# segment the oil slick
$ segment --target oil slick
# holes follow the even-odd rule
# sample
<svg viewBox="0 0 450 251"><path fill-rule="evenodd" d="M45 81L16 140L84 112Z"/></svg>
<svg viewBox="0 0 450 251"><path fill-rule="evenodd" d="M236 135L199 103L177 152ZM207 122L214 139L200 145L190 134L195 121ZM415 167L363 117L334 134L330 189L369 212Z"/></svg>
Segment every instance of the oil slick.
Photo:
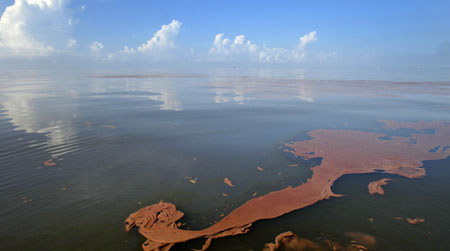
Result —
<svg viewBox="0 0 450 251"><path fill-rule="evenodd" d="M385 129L394 130L401 128L407 128L417 130L408 137L392 136L390 140L382 140L386 135L379 133L350 130L335 130L323 129L313 130L308 133L309 139L285 144L287 148L285 151L297 157L306 158L322 158L320 165L311 168L313 175L304 183L295 187L290 187L251 199L216 223L206 229L195 231L178 229L176 222L183 216L182 212L176 210L175 205L161 202L151 206L145 207L130 215L125 222L127 232L134 226L139 227L139 232L148 239L142 247L146 250L168 250L175 244L199 238L207 238L201 250L206 250L213 239L247 233L253 222L265 219L272 219L282 215L314 204L321 200L341 196L332 192L331 188L335 181L344 175L382 172L410 178L419 178L425 176L425 169L421 168L423 160L431 160L444 159L450 155L450 148L445 151L428 152L435 145L450 145L450 123L437 121L427 122L422 121L416 122L381 121ZM424 134L418 130L434 129L434 134ZM412 138L417 144L409 144Z"/></svg>
<svg viewBox="0 0 450 251"><path fill-rule="evenodd" d="M231 187L235 187L234 186L229 178L225 177L224 179L224 183Z"/></svg>
<svg viewBox="0 0 450 251"><path fill-rule="evenodd" d="M371 195L376 194L384 195L384 189L381 187L387 185L390 180L391 182L391 179L383 178L385 179L382 179L375 181L369 183L368 188L369 192Z"/></svg>

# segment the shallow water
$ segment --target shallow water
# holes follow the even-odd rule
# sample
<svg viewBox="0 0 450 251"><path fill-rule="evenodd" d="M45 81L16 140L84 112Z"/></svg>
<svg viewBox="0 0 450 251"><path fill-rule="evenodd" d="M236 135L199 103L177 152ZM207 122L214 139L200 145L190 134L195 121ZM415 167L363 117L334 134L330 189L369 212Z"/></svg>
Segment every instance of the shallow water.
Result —
<svg viewBox="0 0 450 251"><path fill-rule="evenodd" d="M304 138L307 131L319 128L344 129L384 132L377 120L450 120L450 86L446 72L441 69L413 74L391 70L391 76L374 71L365 75L352 70L322 76L317 70L255 70L210 69L185 72L156 71L111 73L107 72L82 72L68 74L32 71L2 74L0 82L0 217L0 250L139 250L144 239L135 231L124 234L123 221L129 214L142 207L162 200L174 203L184 214L184 228L199 229L210 225L252 197L302 183L311 175L310 167L317 164L316 160L301 161L279 150L283 143ZM427 176L419 180L411 180L394 176L374 174L344 176L333 187L334 191L349 196L331 199L275 219L255 223L248 235L214 240L211 250L259 250L279 233L290 230L303 237L314 239L323 238L346 242L345 232L360 232L372 235L377 239L376 250L448 250L450 198L449 192L450 160L426 161ZM394 181L385 186L385 196L370 196L367 191L367 183L383 177L392 177ZM413 225L392 219L397 216L426 219L426 223ZM176 246L177 250L201 246L201 240ZM236 187L228 187L223 181L227 176ZM396 134L405 135L411 132L399 130ZM258 172L257 165L265 170Z"/></svg>

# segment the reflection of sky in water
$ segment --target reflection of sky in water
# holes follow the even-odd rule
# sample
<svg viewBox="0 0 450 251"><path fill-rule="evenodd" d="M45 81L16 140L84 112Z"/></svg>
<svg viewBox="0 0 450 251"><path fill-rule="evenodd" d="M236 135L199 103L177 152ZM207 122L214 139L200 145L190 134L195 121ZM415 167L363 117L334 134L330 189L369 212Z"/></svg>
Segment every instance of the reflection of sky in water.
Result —
<svg viewBox="0 0 450 251"><path fill-rule="evenodd" d="M292 162L277 147L280 142L292 140L311 129L324 128L381 130L374 121L378 119L413 120L450 119L448 113L450 101L448 84L403 85L355 81L311 81L302 69L291 72L266 69L250 71L232 70L212 71L201 77L180 77L168 75L158 78L107 78L42 76L29 78L17 76L9 80L0 80L0 134L7 149L0 153L1 168L0 193L6 200L0 211L7 215L0 223L17 230L27 224L39 228L44 215L55 213L59 216L47 230L54 231L63 219L72 224L78 224L80 220L73 216L83 216L90 225L93 220L102 226L93 230L94 235L103 230L101 218L116 219L112 228L115 237L121 236L123 216L144 204L150 204L161 199L179 204L188 215L188 220L200 220L204 211L208 219L216 220L216 208L224 208L228 202L234 202L233 207L242 204L255 191L262 194L287 185L296 185L309 169L290 169L285 167ZM231 189L222 182L228 176L237 187ZM43 162L54 157L56 165L43 167ZM22 204L20 197L32 197L33 203ZM197 184L193 184L186 180L186 175L198 178ZM215 197L224 192L229 194L228 198ZM256 166L262 166L266 172L257 171Z"/></svg>
<svg viewBox="0 0 450 251"><path fill-rule="evenodd" d="M5 115L16 130L22 130L28 133L38 133L46 136L47 141L30 145L30 147L40 147L50 152L52 158L59 158L64 154L79 150L78 141L79 128L78 115L83 110L80 110L80 99L86 96L90 99L149 99L157 102L156 106L161 110L172 111L182 111L181 103L178 99L174 84L167 80L161 83L131 79L124 79L120 81L111 81L107 79L94 79L89 80L91 84L70 84L66 85L59 80L49 79L44 81L26 82L18 82L5 88L0 99ZM85 121L88 125L92 122Z"/></svg>
<svg viewBox="0 0 450 251"><path fill-rule="evenodd" d="M225 89L216 88L210 90L215 94L214 98L214 102L217 104L222 103L234 102L237 104L244 104L244 101L253 99L250 97L246 97L246 95L240 90L233 90Z"/></svg>
<svg viewBox="0 0 450 251"><path fill-rule="evenodd" d="M364 83L366 90L361 89L361 84L357 82L342 82L305 80L305 72L300 70L289 73L262 69L254 71L247 71L243 76L239 76L239 72L225 76L229 71L216 71L207 76L180 78L175 75L162 78L84 78L68 80L61 78L46 78L20 81L17 77L11 85L3 81L0 101L6 115L17 130L22 130L28 133L36 133L45 135L47 140L42 147L50 152L53 158L57 158L64 154L78 150L79 131L87 128L80 127L96 117L102 117L105 110L111 109L109 114L114 114L114 109L131 109L128 102L138 102L144 100L156 101L145 105L144 109L150 110L175 111L179 112L185 109L193 109L202 104L211 104L231 103L241 105L253 100L257 101L291 99L298 99L310 103L316 102L318 98L340 95L355 95L359 96L372 95L386 96L393 94L405 97L405 90L421 95L414 99L428 99L420 90L445 96L449 89L444 85L424 89L424 86L405 86L399 85L391 90L385 90L386 83L370 82ZM91 118L79 118L80 114L86 113L85 109L97 107L95 99L99 101L103 110L91 112ZM97 122L108 124L115 122L110 120Z"/></svg>
<svg viewBox="0 0 450 251"><path fill-rule="evenodd" d="M178 100L175 85L171 80L163 79L159 84L158 79L154 80L143 79L125 78L120 80L103 78L95 78L92 92L95 97L104 98L109 96L95 96L95 93L100 93L107 94L108 92L119 91L124 93L119 97L124 98L138 98L143 96L141 95L134 95L131 93L144 92L152 93L152 95L147 95L146 98L161 102L161 104L157 106L162 110L182 111L181 102Z"/></svg>
<svg viewBox="0 0 450 251"><path fill-rule="evenodd" d="M72 124L72 119L76 118L76 106L70 106L70 108L54 106L50 111L53 115L49 117L45 116L42 112L43 111L35 101L38 99L44 100L50 97L50 95L43 93L45 90L42 85L31 86L26 92L22 90L16 91L11 91L5 94L1 104L5 110L6 115L15 128L15 130L22 130L28 133L37 133L46 135L49 141L41 143L42 147L50 150L52 157L56 158L63 154L78 150L76 143L72 138L78 133ZM68 147L60 149L56 146L67 145ZM39 145L32 145L29 147L34 147Z"/></svg>
<svg viewBox="0 0 450 251"><path fill-rule="evenodd" d="M298 98L304 101L310 102L314 102L314 94L312 90L306 85L303 85L298 87Z"/></svg>

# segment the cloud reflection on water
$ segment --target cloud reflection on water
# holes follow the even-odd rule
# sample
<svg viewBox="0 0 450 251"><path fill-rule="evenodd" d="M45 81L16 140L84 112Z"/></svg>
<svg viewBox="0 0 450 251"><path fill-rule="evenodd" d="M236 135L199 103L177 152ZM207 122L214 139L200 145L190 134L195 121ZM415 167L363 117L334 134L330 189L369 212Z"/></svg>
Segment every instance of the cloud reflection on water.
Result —
<svg viewBox="0 0 450 251"><path fill-rule="evenodd" d="M156 105L147 108L169 111L182 111L182 104L178 97L175 85L166 79L163 83L139 80L122 79L114 82L103 79L90 79L87 84L77 83L66 83L58 79L39 80L31 81L26 80L20 81L16 80L3 88L0 103L4 111L3 116L7 118L16 131L23 131L29 134L34 133L44 135L48 139L44 142L34 142L28 147L37 147L48 151L52 158L60 158L65 154L77 151L81 148L81 130L92 130L92 121L80 121L79 114L87 114L96 117L92 111L84 111L83 102L104 99L104 103L98 103L104 109L109 109L106 104L114 104L120 100L135 101L139 99L148 99L157 101Z"/></svg>

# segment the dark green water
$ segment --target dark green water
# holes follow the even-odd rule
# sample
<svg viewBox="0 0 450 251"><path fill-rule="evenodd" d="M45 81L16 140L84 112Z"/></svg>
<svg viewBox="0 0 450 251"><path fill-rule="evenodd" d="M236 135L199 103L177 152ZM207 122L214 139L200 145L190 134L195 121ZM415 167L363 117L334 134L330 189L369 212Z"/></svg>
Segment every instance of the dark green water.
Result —
<svg viewBox="0 0 450 251"><path fill-rule="evenodd" d="M310 76L297 72L262 72L197 71L192 73L172 74L142 78L98 78L102 73L59 74L30 72L2 75L0 84L0 250L139 250L144 239L135 231L124 233L123 221L131 213L142 207L163 200L173 203L186 214L182 220L190 230L206 227L246 201L256 192L260 195L305 181L311 174L309 168L318 162L298 160L279 150L282 143L302 138L307 131L319 128L344 129L385 132L375 120L450 120L450 82L402 83L304 80ZM343 176L333 187L334 191L349 196L331 199L275 219L255 223L248 235L214 240L211 250L259 250L279 233L290 230L303 237L311 239L325 238L348 243L345 232L359 232L372 235L378 240L374 250L449 250L450 202L450 159L426 162L427 176L419 180L376 174ZM367 183L383 177L395 179L386 188L385 196L370 196L367 191ZM424 224L412 225L392 218L397 216L426 219ZM201 241L194 241L174 248L180 250L201 246ZM226 176L236 185L232 189L222 182ZM53 158L53 167L43 164ZM194 185L186 177L197 179ZM399 131L399 135L406 135L408 131ZM256 166L264 168L263 172L257 171ZM288 167L296 162L299 167Z"/></svg>

